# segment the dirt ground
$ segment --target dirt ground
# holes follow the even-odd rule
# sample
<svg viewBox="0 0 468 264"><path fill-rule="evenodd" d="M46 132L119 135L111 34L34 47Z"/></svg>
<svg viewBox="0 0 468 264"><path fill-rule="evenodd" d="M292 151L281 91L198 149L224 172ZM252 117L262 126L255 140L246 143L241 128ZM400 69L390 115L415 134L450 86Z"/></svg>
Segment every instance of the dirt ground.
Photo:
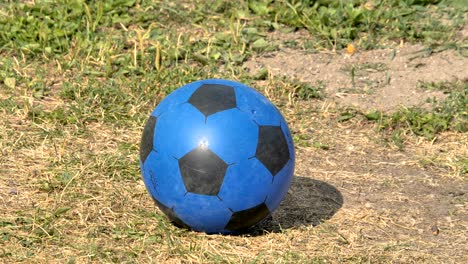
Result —
<svg viewBox="0 0 468 264"><path fill-rule="evenodd" d="M297 150L297 165L296 176L288 196L272 220L275 224L287 228L327 225L334 226L339 237L339 243L345 244L348 251L341 253L352 255L358 252L365 255L367 251L375 254L383 249L382 255L392 254L403 263L424 261L450 263L462 263L467 256L468 234L468 185L464 179L450 177L434 168L424 168L417 161L421 158L413 153L423 149L431 149L426 145L416 146L412 149L404 152L388 149L373 141L374 134L356 124L350 127L330 127L330 132L313 136L334 145L330 150L302 149ZM315 245L319 248L324 245Z"/></svg>
<svg viewBox="0 0 468 264"><path fill-rule="evenodd" d="M350 256L361 253L368 256L379 252L384 256L392 256L391 261L404 263L413 262L464 263L468 257L468 184L465 176L454 176L444 162L450 159L449 153L467 157L468 135L442 134L432 142L420 139L408 140L405 151L393 149L379 142L377 134L365 120L356 120L347 124L320 121L320 116L331 117L327 110L338 106L350 106L364 111L373 109L391 112L403 106L424 105L429 97L441 99L445 96L441 91L430 91L419 88L419 83L461 80L466 82L468 78L468 60L455 51L448 50L429 53L420 46L402 44L399 48L364 51L358 51L354 54L310 53L296 49L284 47L278 51L253 58L245 65L253 74L264 67L274 76L285 75L313 85L322 82L325 86L326 102L298 103L291 111L297 119L293 123L292 131L308 134L311 142L321 142L332 147L326 149L298 147L296 176L288 196L274 216L264 224L271 231L278 231L273 227L291 228L330 225L338 235L338 243L345 245L345 250L338 253ZM327 239L322 241L312 238L303 237L296 242L299 247L323 249ZM437 159L442 162L435 166L424 166L422 161L426 159ZM297 34L286 38L302 41ZM355 75L353 81L350 72L353 66ZM320 112L315 116L309 113Z"/></svg>
<svg viewBox="0 0 468 264"><path fill-rule="evenodd" d="M333 53L308 53L300 50L283 47L276 52L259 57L255 57L245 64L248 69L254 73L265 67L272 75L282 75L312 84L324 83L328 97L344 106L352 106L361 110L377 110L390 111L402 106L424 105L427 99L435 98L440 99L444 97L442 91L433 91L421 89L419 84L423 82L427 83L434 82L460 80L464 81L468 80L467 59L454 50L433 50L417 45L401 44L398 48L390 49L378 49L366 51L358 51L352 54L345 52L341 54ZM300 32L299 33L279 34L272 35L271 40L276 41L282 39L294 41L299 45L307 35Z"/></svg>

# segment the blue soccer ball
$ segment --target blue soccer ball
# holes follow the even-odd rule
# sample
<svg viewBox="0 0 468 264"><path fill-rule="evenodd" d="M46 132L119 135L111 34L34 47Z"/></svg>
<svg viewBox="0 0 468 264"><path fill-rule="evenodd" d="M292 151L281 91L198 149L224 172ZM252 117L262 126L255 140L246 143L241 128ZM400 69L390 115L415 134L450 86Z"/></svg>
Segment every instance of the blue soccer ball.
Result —
<svg viewBox="0 0 468 264"><path fill-rule="evenodd" d="M212 79L193 82L176 90L169 95L156 107L147 121L143 131L140 150L140 165L145 185L158 207L177 225L208 233L235 233L243 231L256 224L272 213L278 206L287 193L293 176L295 157L293 142L287 124L278 109L265 97L250 87L234 81Z"/></svg>

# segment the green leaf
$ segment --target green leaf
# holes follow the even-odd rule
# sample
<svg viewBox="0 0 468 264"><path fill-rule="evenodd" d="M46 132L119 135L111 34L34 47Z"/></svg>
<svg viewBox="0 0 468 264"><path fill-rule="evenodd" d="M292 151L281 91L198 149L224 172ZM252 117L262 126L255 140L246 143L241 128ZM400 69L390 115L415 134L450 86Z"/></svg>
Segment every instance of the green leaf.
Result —
<svg viewBox="0 0 468 264"><path fill-rule="evenodd" d="M268 2L264 1L250 1L248 5L251 10L256 14L261 16L266 15L269 13Z"/></svg>
<svg viewBox="0 0 468 264"><path fill-rule="evenodd" d="M337 119L338 122L342 122L347 121L355 117L356 115L356 113L352 112L344 112L340 114L340 115Z"/></svg>
<svg viewBox="0 0 468 264"><path fill-rule="evenodd" d="M266 49L269 45L269 44L264 38L260 38L258 39L252 44L252 48L255 50L262 50Z"/></svg>
<svg viewBox="0 0 468 264"><path fill-rule="evenodd" d="M16 79L11 77L8 77L4 79L4 83L8 88L13 89L16 87Z"/></svg>
<svg viewBox="0 0 468 264"><path fill-rule="evenodd" d="M71 209L71 207L62 207L58 208L54 213L54 216L57 217L58 217L63 214L65 213Z"/></svg>
<svg viewBox="0 0 468 264"><path fill-rule="evenodd" d="M269 72L267 68L263 68L261 69L252 77L256 80L266 80L268 77Z"/></svg>
<svg viewBox="0 0 468 264"><path fill-rule="evenodd" d="M199 54L194 54L193 57L193 59L204 65L208 65L209 63L209 58L203 55Z"/></svg>
<svg viewBox="0 0 468 264"><path fill-rule="evenodd" d="M329 150L330 148L330 146L326 144L320 143L322 142L314 142L312 145L313 147L318 148L325 150Z"/></svg>
<svg viewBox="0 0 468 264"><path fill-rule="evenodd" d="M59 180L60 178L60 182L64 183L62 184L67 184L72 178L73 177L70 173L66 172L65 172L61 174Z"/></svg>
<svg viewBox="0 0 468 264"><path fill-rule="evenodd" d="M375 121L376 120L380 120L382 118L383 114L379 111L373 111L375 112L370 112L363 115L365 116L367 120Z"/></svg>

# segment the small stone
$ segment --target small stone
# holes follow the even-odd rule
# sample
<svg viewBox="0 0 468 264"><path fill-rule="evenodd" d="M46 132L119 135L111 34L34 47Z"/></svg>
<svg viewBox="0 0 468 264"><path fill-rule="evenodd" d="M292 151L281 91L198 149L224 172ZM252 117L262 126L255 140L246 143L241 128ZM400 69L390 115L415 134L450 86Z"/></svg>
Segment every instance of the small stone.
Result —
<svg viewBox="0 0 468 264"><path fill-rule="evenodd" d="M438 224L434 224L431 228L431 231L434 236L437 236L438 235L440 231L437 225Z"/></svg>

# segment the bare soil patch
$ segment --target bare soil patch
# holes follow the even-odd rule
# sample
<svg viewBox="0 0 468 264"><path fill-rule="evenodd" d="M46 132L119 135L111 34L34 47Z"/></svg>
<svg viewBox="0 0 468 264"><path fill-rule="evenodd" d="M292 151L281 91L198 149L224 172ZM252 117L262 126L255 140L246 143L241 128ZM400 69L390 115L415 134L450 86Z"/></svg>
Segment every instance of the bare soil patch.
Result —
<svg viewBox="0 0 468 264"><path fill-rule="evenodd" d="M454 50L449 50L434 52L419 45L404 45L391 49L381 49L365 51L359 51L351 55L346 53L307 53L299 49L282 48L278 51L253 58L244 65L253 73L263 68L268 69L271 74L285 76L315 85L320 82L325 84L325 89L328 96L343 106L351 106L361 110L377 110L390 111L402 106L424 105L429 98L443 99L445 95L440 91L430 91L419 88L421 82L438 82L442 81L467 80L468 76L467 66L468 59Z"/></svg>

